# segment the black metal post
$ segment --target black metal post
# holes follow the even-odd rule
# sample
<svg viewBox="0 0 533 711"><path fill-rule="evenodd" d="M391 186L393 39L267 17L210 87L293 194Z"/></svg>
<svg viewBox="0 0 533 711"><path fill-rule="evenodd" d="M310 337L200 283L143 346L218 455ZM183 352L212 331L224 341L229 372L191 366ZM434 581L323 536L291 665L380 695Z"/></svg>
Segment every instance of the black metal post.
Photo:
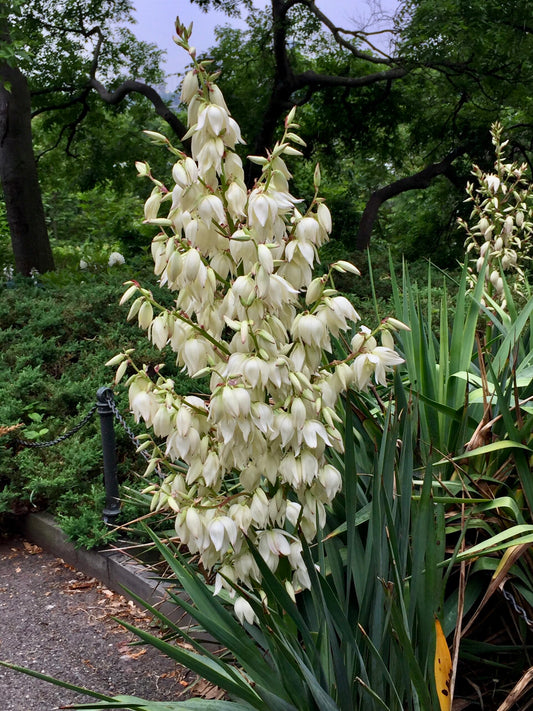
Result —
<svg viewBox="0 0 533 711"><path fill-rule="evenodd" d="M101 436L103 456L104 481L106 496L106 503L103 512L103 519L106 524L113 524L120 512L120 504L117 472L114 424L114 413L109 403L114 401L113 392L110 388L102 387L97 392L97 411L100 417Z"/></svg>

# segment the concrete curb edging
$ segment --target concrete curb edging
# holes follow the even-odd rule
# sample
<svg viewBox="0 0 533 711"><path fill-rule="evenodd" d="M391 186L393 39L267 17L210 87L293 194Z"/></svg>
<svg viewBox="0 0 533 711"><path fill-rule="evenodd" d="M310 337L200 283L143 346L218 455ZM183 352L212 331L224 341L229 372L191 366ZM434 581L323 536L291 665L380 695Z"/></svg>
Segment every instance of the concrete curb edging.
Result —
<svg viewBox="0 0 533 711"><path fill-rule="evenodd" d="M110 590L129 597L127 590L131 591L152 606L156 606L160 611L174 621L179 621L180 625L185 627L194 624L189 617L185 618L183 612L169 600L167 590L169 586L157 579L149 570L118 550L92 551L75 547L67 538L50 514L44 513L36 513L26 515L21 526L21 533L29 540L89 577L93 577L107 586Z"/></svg>

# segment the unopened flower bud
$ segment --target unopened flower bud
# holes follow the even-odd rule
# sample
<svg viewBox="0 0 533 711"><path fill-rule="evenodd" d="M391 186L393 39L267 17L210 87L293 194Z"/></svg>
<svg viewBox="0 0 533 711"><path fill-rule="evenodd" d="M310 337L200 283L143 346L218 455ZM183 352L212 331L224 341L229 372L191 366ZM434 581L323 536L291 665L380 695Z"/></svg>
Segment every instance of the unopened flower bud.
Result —
<svg viewBox="0 0 533 711"><path fill-rule="evenodd" d="M351 343L351 348L353 353L358 353L364 344L366 339L364 334L358 333L352 338Z"/></svg>
<svg viewBox="0 0 533 711"><path fill-rule="evenodd" d="M360 276L361 273L358 268L354 265L344 260L339 260L334 263L330 267L342 273L348 272Z"/></svg>
<svg viewBox="0 0 533 711"><path fill-rule="evenodd" d="M381 333L381 341L383 346L388 348L390 349L394 349L395 344L394 343L394 339L391 333L387 330L383 330Z"/></svg>
<svg viewBox="0 0 533 711"><path fill-rule="evenodd" d="M484 258L491 246L491 242L485 242L481 245L480 250L480 258Z"/></svg>
<svg viewBox="0 0 533 711"><path fill-rule="evenodd" d="M174 251L170 257L167 267L167 275L168 279L171 284L177 279L182 270L183 265L182 260L182 256L178 251Z"/></svg>
<svg viewBox="0 0 533 711"><path fill-rule="evenodd" d="M484 234L484 240L487 242L491 240L492 238L493 228L494 230L493 225L490 225L487 229Z"/></svg>
<svg viewBox="0 0 533 711"><path fill-rule="evenodd" d="M319 299L324 287L324 283L321 277L320 277L313 280L309 285L307 289L306 298L306 304L309 305L313 303Z"/></svg>
<svg viewBox="0 0 533 711"><path fill-rule="evenodd" d="M118 304L123 305L136 293L138 289L138 285L136 284L132 284L124 293Z"/></svg>
<svg viewBox="0 0 533 711"><path fill-rule="evenodd" d="M163 135L157 132L146 130L142 132L149 137L155 144L161 145L165 145L168 143L168 139Z"/></svg>
<svg viewBox="0 0 533 711"><path fill-rule="evenodd" d="M150 167L148 163L146 162L140 161L136 161L135 164L139 177L144 177L149 175L150 173Z"/></svg>
<svg viewBox="0 0 533 711"><path fill-rule="evenodd" d="M508 215L505 220L504 223L503 227L503 231L506 235L510 235L512 233L513 227L513 219L511 215Z"/></svg>
<svg viewBox="0 0 533 711"><path fill-rule="evenodd" d="M159 190L155 189L145 203L144 210L145 220L149 220L157 218L162 196Z"/></svg>
<svg viewBox="0 0 533 711"><path fill-rule="evenodd" d="M484 235L487 230L489 226L489 222L487 218L483 217L479 222L477 226L478 231L479 230L480 234Z"/></svg>
<svg viewBox="0 0 533 711"><path fill-rule="evenodd" d="M153 310L152 306L149 301L144 300L142 304L139 309L138 316L138 323L141 328L146 329L149 327L153 319Z"/></svg>
<svg viewBox="0 0 533 711"><path fill-rule="evenodd" d="M392 317L388 317L385 322L396 330L411 331L410 327L401 321L397 319Z"/></svg>
<svg viewBox="0 0 533 711"><path fill-rule="evenodd" d="M183 102L188 104L199 89L198 79L195 71L191 69L186 75L182 84L181 99Z"/></svg>

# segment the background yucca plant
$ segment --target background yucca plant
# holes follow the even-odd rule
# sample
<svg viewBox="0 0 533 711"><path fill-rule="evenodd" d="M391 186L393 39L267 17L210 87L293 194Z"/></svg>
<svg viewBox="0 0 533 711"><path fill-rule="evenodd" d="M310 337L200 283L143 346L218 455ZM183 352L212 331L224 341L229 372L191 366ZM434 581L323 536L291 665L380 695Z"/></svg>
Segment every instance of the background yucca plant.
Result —
<svg viewBox="0 0 533 711"><path fill-rule="evenodd" d="M473 290L468 289L468 268L465 264L450 314L446 292L437 305L432 300L430 267L424 306L414 296L406 266L400 282L392 275L395 314L412 328L398 336L405 356L404 380L419 408L419 456L432 469L434 505L444 505L446 520L446 542L455 551L446 576L447 602L444 613L444 630L449 634L457 627L454 645L468 665L459 668L459 675L491 678L502 663L512 668L498 693L503 695L527 668L527 628L524 619L509 611L497 589L506 586L530 614L533 602L531 543L533 539L533 481L531 475L533 418L531 404L533 392L533 326L531 320L533 299L518 304L504 275L506 305L503 309L484 292L482 272ZM438 328L433 327L434 314L440 314ZM512 625L502 622L507 615ZM523 291L530 293L526 282ZM514 629L508 635L504 628Z"/></svg>

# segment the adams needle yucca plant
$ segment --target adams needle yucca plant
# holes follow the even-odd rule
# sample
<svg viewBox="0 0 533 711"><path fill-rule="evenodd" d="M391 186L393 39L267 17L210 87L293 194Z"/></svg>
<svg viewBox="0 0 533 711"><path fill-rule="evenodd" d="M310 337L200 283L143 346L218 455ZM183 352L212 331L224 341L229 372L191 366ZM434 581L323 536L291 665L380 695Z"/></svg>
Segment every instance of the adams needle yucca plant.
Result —
<svg viewBox="0 0 533 711"><path fill-rule="evenodd" d="M508 162L506 151L509 141L502 141L503 126L496 122L490 130L495 151L494 173L486 173L477 166L473 166L473 174L476 178L476 184L470 182L467 187L468 201L473 204L469 223L462 219L458 222L467 233L465 244L467 253L473 257L469 278L472 284L476 284L479 274L483 269L486 293L505 308L510 287L517 296L527 297L528 291L525 274L527 263L531 261L531 240L533 233L533 185L527 178L528 163ZM504 275L510 277L504 282Z"/></svg>
<svg viewBox="0 0 533 711"><path fill-rule="evenodd" d="M319 193L320 173L315 171L315 196L307 209L289 193L285 157L299 154L293 111L286 120L283 137L267 157L253 157L263 172L250 192L244 187L242 165L234 149L241 136L213 79L188 43L190 31L178 23L178 43L188 51L195 66L184 80L183 99L188 105L192 158L173 148L163 136L152 135L176 156L171 190L153 176L147 163L138 164L139 173L155 183L145 208L146 221L161 228L152 245L156 272L176 296L173 308L163 308L143 286L130 282L124 300L136 297L130 311L158 348L170 347L190 376L209 376L208 396L177 396L171 379L136 366L130 351L116 357L117 383L130 367L129 391L132 410L156 435L146 442L153 455L147 476L159 465L167 474L165 482L153 484L154 508L169 508L176 513L176 547L151 535L177 586L170 596L196 623L186 630L149 606L168 632L164 639L126 625L138 636L225 690L229 700L189 700L163 704L126 696L112 698L65 684L98 700L77 708L127 708L143 711L190 709L297 711L450 711L456 667L444 659L449 650L437 617L448 634L456 630L454 650L459 650L462 633L505 576L513 575L526 600L532 591L526 547L533 539L528 459L531 455L531 303L518 308L503 275L496 285L506 299L495 301L485 288L485 262L471 290L466 266L455 301L454 320L449 320L446 296L440 306L440 324L434 329L430 282L426 317L412 296L407 269L400 284L393 278L396 319L388 319L373 331L352 329L358 318L352 306L334 290L330 273L313 279L318 247L327 239L332 221ZM372 379L384 389L386 373L403 360L394 350L392 332L398 329L405 362L404 371L395 375L394 389L377 398L365 392ZM495 574L483 596L470 583L483 564ZM202 557L204 575L179 554L181 544ZM204 631L222 647L220 651L200 641ZM337 262L332 269L355 271L347 262Z"/></svg>
<svg viewBox="0 0 533 711"><path fill-rule="evenodd" d="M335 457L344 485L317 540L311 547L301 535L302 555L311 584L293 599L280 579L269 568L253 541L248 541L249 550L262 575L261 592L231 583L254 612L254 624L237 621L227 593L213 594L214 589L173 545L161 541L151 533L155 546L166 563L177 586L169 593L174 602L196 622L191 628L183 628L152 607L146 606L167 631L165 639L126 624L139 638L224 689L232 701L198 700L159 704L129 697L104 698L99 694L95 702L77 708L130 708L139 711L171 711L181 709L300 711L400 711L420 709L439 711L441 707L434 681L435 616L442 614L444 599L444 518L431 499L432 478L429 471L415 498L412 492L416 453L416 419L399 378L394 391L399 408L389 408L376 428L368 428L367 417L375 418L365 399L354 393L344 400L343 434L347 443L345 453ZM212 642L201 643L207 632ZM222 648L213 648L213 638ZM188 643L180 647L177 638Z"/></svg>
<svg viewBox="0 0 533 711"><path fill-rule="evenodd" d="M217 653L152 609L172 634L186 640L195 652L138 630L139 636L226 690L236 709L307 710L439 709L445 683L434 679L435 616L443 606L440 536L443 519L432 504L429 471L416 499L412 494L417 414L397 378L395 398L382 407L363 392L372 379L383 388L386 374L402 360L393 349L392 331L406 327L398 320L388 318L373 333L364 327L352 335L357 313L333 288L330 272L313 280L312 268L331 227L328 210L318 195L319 171L315 171L315 197L305 212L290 194L284 156L298 154L293 111L286 121L283 138L266 158L253 158L262 168L262 176L249 193L244 188L242 166L233 149L240 135L206 66L196 63L184 82L183 97L188 104L193 158L176 151L162 136L153 135L177 156L171 191L153 177L147 164L137 166L155 185L145 207L146 220L162 230L152 244L157 273L177 296L173 309L163 309L141 285L130 283L124 299L136 298L130 310L158 348L170 346L191 376L210 376L209 397L177 397L170 378L151 379L146 369L136 368L130 352L113 359L119 381L129 367L136 370L129 382L132 409L155 433L148 476L158 464L168 472L164 484L155 486L154 505L175 510L177 542L200 554L206 569L218 565L213 587L169 545L153 540L190 602L176 593L172 599L228 651ZM196 700L164 704L123 697L111 699L93 693L99 702L84 708L226 708L229 702ZM179 42L195 60L187 29L178 23ZM333 358L333 338L346 343L347 351ZM355 271L347 262L337 262L332 269Z"/></svg>
<svg viewBox="0 0 533 711"><path fill-rule="evenodd" d="M156 273L175 298L170 308L157 303L151 292L130 281L122 303L134 299L129 312L157 348L175 352L177 364L192 377L209 379L208 394L180 396L171 375L159 370L154 379L129 350L109 361L117 367L116 382L133 370L127 382L132 412L154 435L143 444L152 454L146 477L157 467L166 474L163 482L157 479L147 488L153 492L153 509L174 512L176 537L193 554L198 554L206 571L217 567L217 587L235 595L235 584L254 589L260 586L263 575L246 542L253 542L269 569L281 579L290 595L311 585L299 534L311 545L326 519L326 510L342 486L341 474L325 453L331 448L342 454L344 445L335 408L339 395L352 386L363 391L372 380L385 386L387 373L402 360L394 350L393 332L404 325L393 319L384 320L373 332L365 326L355 327L359 317L349 300L334 289L333 273L358 270L346 261L336 261L323 276L313 277L319 247L327 241L332 228L330 212L319 194L320 170L314 172L315 194L308 207L290 193L286 158L301 156L294 108L288 115L281 138L267 155L249 157L262 171L251 190L245 187L242 162L234 148L243 141L207 63L197 61L189 42L190 30L177 22L177 43L187 51L194 65L183 80L182 99L187 105L191 158L172 146L164 136L151 133L151 138L167 147L175 159L170 187L153 176L147 163L137 163L139 175L152 181L154 187L145 205L145 221L159 229L151 245ZM254 612L243 596L235 596L235 611L241 620L253 621ZM332 359L332 340L343 336L350 347L341 359Z"/></svg>
<svg viewBox="0 0 533 711"><path fill-rule="evenodd" d="M487 261L480 266L479 278L472 282L468 263L464 266L452 304L452 316L446 292L438 305L432 298L430 268L424 309L414 296L407 266L399 283L393 275L395 314L411 327L399 335L405 362L403 380L410 390L419 413L419 456L427 465L431 464L433 476L433 501L444 506L446 517L446 541L455 547L453 562L446 575L447 603L444 610L445 630L448 634L456 629L454 648L476 661L476 684L485 675L490 678L501 654L514 669L515 680L524 672L522 651L527 631L514 611L517 635L493 645L489 657L475 624L497 600L499 587L507 586L527 611L533 609L533 572L530 546L533 539L533 523L531 465L533 451L531 399L533 395L533 330L531 318L533 299L523 299L530 292L525 274L519 272L521 290L512 289L506 274L501 272L501 295L493 294L484 275L490 266ZM507 211L508 223L515 222L513 211ZM509 663L509 651L514 646L514 662ZM493 640L501 636L491 629ZM484 220L483 214L476 214L476 220Z"/></svg>

